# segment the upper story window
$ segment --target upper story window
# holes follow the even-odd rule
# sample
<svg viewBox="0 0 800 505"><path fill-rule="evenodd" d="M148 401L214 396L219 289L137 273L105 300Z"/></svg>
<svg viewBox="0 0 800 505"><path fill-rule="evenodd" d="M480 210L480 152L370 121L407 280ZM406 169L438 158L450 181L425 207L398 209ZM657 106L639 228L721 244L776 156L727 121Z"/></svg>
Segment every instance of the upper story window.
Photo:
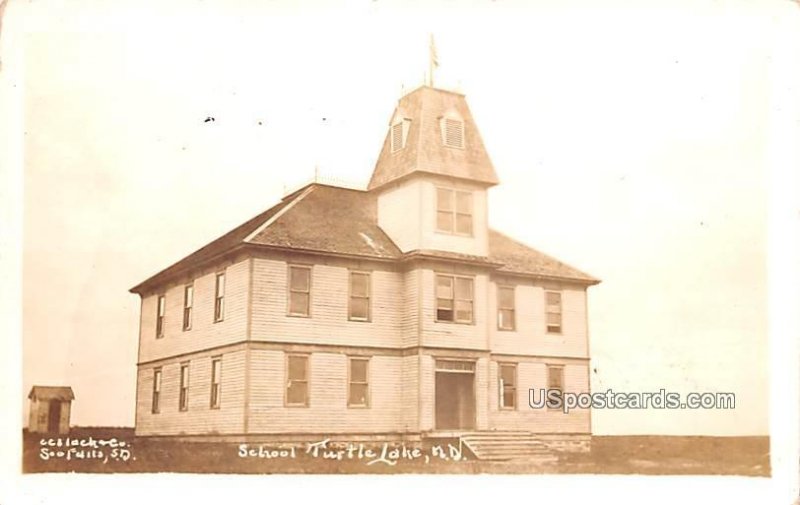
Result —
<svg viewBox="0 0 800 505"><path fill-rule="evenodd" d="M516 409L517 365L508 363L501 363L499 366L498 380L499 378L499 405L501 409Z"/></svg>
<svg viewBox="0 0 800 505"><path fill-rule="evenodd" d="M164 326L165 312L166 306L165 295L159 295L157 301L157 308L156 331L156 338L160 338L164 337Z"/></svg>
<svg viewBox="0 0 800 505"><path fill-rule="evenodd" d="M308 355L287 355L287 379L285 400L287 406L308 406Z"/></svg>
<svg viewBox="0 0 800 505"><path fill-rule="evenodd" d="M464 149L464 121L455 113L449 113L440 119L440 126L443 144L447 147L460 149Z"/></svg>
<svg viewBox="0 0 800 505"><path fill-rule="evenodd" d="M498 286L498 329L503 330L515 330L515 288L512 286Z"/></svg>
<svg viewBox="0 0 800 505"><path fill-rule="evenodd" d="M180 371L180 378L179 401L179 410L184 411L188 410L189 384L189 363L185 363L181 364Z"/></svg>
<svg viewBox="0 0 800 505"><path fill-rule="evenodd" d="M294 316L310 316L310 310L311 266L289 266L289 281L288 285L289 289L288 314Z"/></svg>
<svg viewBox="0 0 800 505"><path fill-rule="evenodd" d="M368 378L369 358L359 357L350 357L349 362L348 397L348 407L367 407L369 403L369 383Z"/></svg>
<svg viewBox="0 0 800 505"><path fill-rule="evenodd" d="M220 408L220 397L221 375L221 369L222 361L221 357L212 358L211 375L210 406L212 408Z"/></svg>
<svg viewBox="0 0 800 505"><path fill-rule="evenodd" d="M473 279L469 277L465 277L448 275L436 275L436 321L441 321L463 323L473 323Z"/></svg>
<svg viewBox="0 0 800 505"><path fill-rule="evenodd" d="M561 292L555 291L546 291L546 317L547 333L562 333L562 296Z"/></svg>
<svg viewBox="0 0 800 505"><path fill-rule="evenodd" d="M152 401L152 413L160 413L160 396L161 392L162 372L162 368L156 368L153 372L153 378Z"/></svg>
<svg viewBox="0 0 800 505"><path fill-rule="evenodd" d="M547 387L548 391L547 398L548 398L547 407L551 409L560 409L563 401L564 379L563 366L555 365L547 365ZM550 401L551 396L549 391L558 391L559 395L553 398L553 401Z"/></svg>
<svg viewBox="0 0 800 505"><path fill-rule="evenodd" d="M407 118L402 118L392 123L390 131L391 143L391 150L393 153L399 151L405 147L410 126L411 120Z"/></svg>
<svg viewBox="0 0 800 505"><path fill-rule="evenodd" d="M452 189L448 188L437 188L437 212L436 225L437 231L449 233L468 235L472 235L473 227L473 203L472 192Z"/></svg>
<svg viewBox="0 0 800 505"><path fill-rule="evenodd" d="M214 321L217 322L224 320L225 298L225 272L216 273L215 290Z"/></svg>
<svg viewBox="0 0 800 505"><path fill-rule="evenodd" d="M349 319L357 321L369 321L370 317L371 275L367 272L350 272L350 288L349 311Z"/></svg>
<svg viewBox="0 0 800 505"><path fill-rule="evenodd" d="M191 329L192 321L193 293L194 288L192 284L185 286L184 291L183 319L183 330L186 331Z"/></svg>

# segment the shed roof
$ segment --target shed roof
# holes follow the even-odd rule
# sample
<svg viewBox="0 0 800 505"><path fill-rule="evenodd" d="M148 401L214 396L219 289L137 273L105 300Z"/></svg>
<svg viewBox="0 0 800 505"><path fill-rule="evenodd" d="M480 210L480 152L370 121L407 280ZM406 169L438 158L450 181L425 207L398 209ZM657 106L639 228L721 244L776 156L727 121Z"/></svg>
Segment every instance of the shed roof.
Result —
<svg viewBox="0 0 800 505"><path fill-rule="evenodd" d="M55 386L33 386L28 396L29 399L36 400L50 400L71 401L75 398L71 387Z"/></svg>
<svg viewBox="0 0 800 505"><path fill-rule="evenodd" d="M419 257L435 258L481 264L504 273L570 280L590 284L597 284L597 279L556 259L493 230L489 232L489 257L483 257L459 254L443 251L411 251L404 254L377 224L376 195L372 192L312 183L283 198L281 202L131 289L132 292L139 293L165 282L174 275L185 271L241 246L268 247L303 252L343 255L378 260L399 261Z"/></svg>

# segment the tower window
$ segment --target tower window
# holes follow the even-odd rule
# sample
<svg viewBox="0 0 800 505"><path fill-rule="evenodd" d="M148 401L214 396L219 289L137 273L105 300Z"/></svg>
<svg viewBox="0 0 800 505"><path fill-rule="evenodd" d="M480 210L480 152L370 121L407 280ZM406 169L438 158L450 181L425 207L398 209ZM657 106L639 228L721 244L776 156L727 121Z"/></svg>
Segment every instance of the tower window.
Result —
<svg viewBox="0 0 800 505"><path fill-rule="evenodd" d="M438 232L452 233L464 235L472 235L472 216L473 212L472 207L472 193L468 191L463 191L439 187L437 190L437 207L436 228Z"/></svg>
<svg viewBox="0 0 800 505"><path fill-rule="evenodd" d="M444 145L447 147L462 149L464 148L464 124L462 120L447 117L443 117L441 121L442 136Z"/></svg>

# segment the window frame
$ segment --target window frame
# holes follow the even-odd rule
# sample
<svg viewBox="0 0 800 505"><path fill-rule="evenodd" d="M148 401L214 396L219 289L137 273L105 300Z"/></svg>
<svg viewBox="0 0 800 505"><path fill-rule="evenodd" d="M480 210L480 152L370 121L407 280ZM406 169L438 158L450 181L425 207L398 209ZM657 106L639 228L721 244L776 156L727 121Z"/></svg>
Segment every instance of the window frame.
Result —
<svg viewBox="0 0 800 505"><path fill-rule="evenodd" d="M474 237L474 191L443 186L435 186L436 199L434 228L437 233L467 237ZM452 209L442 209L440 202L442 201L440 192L449 192L452 203ZM468 197L469 201L469 207L468 212L459 211L458 199L459 195ZM458 222L460 216L465 216L469 217L469 232L459 231ZM440 214L447 214L451 227L448 229L439 227L439 218Z"/></svg>
<svg viewBox="0 0 800 505"><path fill-rule="evenodd" d="M371 365L371 356L358 356L353 355L348 356L347 377L347 408L369 408L371 405L370 377ZM352 363L355 361L362 361L366 363L365 378L365 382L354 382L352 375ZM351 402L351 386L354 384L364 384L366 391L364 404Z"/></svg>
<svg viewBox="0 0 800 505"><path fill-rule="evenodd" d="M557 389L561 391L561 405L552 405L545 400L547 410L553 411L557 410L563 412L563 396L565 389L565 380L564 365L560 364L547 364L546 369L547 391L553 389ZM558 371L559 383L560 381L559 388L551 388L551 381L553 371Z"/></svg>
<svg viewBox="0 0 800 505"><path fill-rule="evenodd" d="M518 363L508 362L498 362L497 378L498 380L498 391L499 395L498 400L498 410L506 410L513 411L518 410L518 369ZM509 367L513 368L514 378L514 382L510 389L513 391L513 400L514 404L510 406L505 405L505 399L506 385L502 377L502 373L503 367Z"/></svg>
<svg viewBox="0 0 800 505"><path fill-rule="evenodd" d="M302 353L286 353L284 362L285 366L284 385L284 406L287 407L308 408L310 405L310 354ZM290 371L289 361L293 358L303 358L305 361L305 365L304 369L305 373L304 380L294 382L304 382L306 385L304 403L289 403Z"/></svg>
<svg viewBox="0 0 800 505"><path fill-rule="evenodd" d="M194 282L184 285L183 317L182 326L182 331L190 331L192 328L192 323L194 299ZM191 296L188 295L191 291Z"/></svg>
<svg viewBox="0 0 800 505"><path fill-rule="evenodd" d="M546 333L550 335L564 335L563 306L563 292L560 290L546 289L544 292L545 326ZM551 312L548 307L552 306L548 302L548 294L557 294L559 298L559 305L558 303L559 311L557 312ZM555 325L551 325L548 320L550 314L558 314L559 323L556 330L551 330L551 327L555 327Z"/></svg>
<svg viewBox="0 0 800 505"><path fill-rule="evenodd" d="M185 412L189 410L189 395L190 373L190 362L181 362L179 370L179 383L178 408L179 412ZM184 377L184 370L186 371L185 378Z"/></svg>
<svg viewBox="0 0 800 505"><path fill-rule="evenodd" d="M434 321L436 322L456 324L475 324L475 277L448 273L434 272ZM452 280L452 310L453 320L439 319L439 299L445 300L447 298L440 298L438 293L439 281L439 277L446 277ZM470 300L457 298L456 293L456 283L457 279L469 280L471 285L470 292L471 296ZM457 310L456 306L458 301L464 302L469 300L471 308L469 320L460 320L456 318Z"/></svg>
<svg viewBox="0 0 800 505"><path fill-rule="evenodd" d="M215 272L214 310L213 315L213 322L216 323L224 321L225 305L225 297L227 286L227 276L225 271ZM220 284L222 293L220 294ZM220 279L223 281L220 283Z"/></svg>
<svg viewBox="0 0 800 505"><path fill-rule="evenodd" d="M349 270L348 277L348 320L358 322L371 322L372 318L372 311L371 307L372 303L372 272L360 270ZM358 296L353 293L353 277L358 275L363 275L367 277L367 296ZM354 298L366 300L366 318L357 317L353 316L353 300Z"/></svg>
<svg viewBox="0 0 800 505"><path fill-rule="evenodd" d="M313 266L311 265L297 264L289 264L287 267L287 316L292 317L303 317L310 318L311 316L312 298ZM308 271L308 287L306 292L292 289L292 273L293 269L304 269ZM305 293L307 296L307 302L306 313L300 313L292 312L292 295L294 292L301 293Z"/></svg>
<svg viewBox="0 0 800 505"><path fill-rule="evenodd" d="M497 327L498 331L516 331L516 286L509 284L498 284L496 293L497 295ZM511 290L511 298L512 302L510 308L501 306L501 290ZM502 311L510 311L510 318L511 322L510 327L506 327L501 324L501 315Z"/></svg>
<svg viewBox="0 0 800 505"><path fill-rule="evenodd" d="M161 394L163 379L163 370L160 366L153 369L153 383L151 399L151 414L159 414L161 411L160 407L161 405Z"/></svg>
<svg viewBox="0 0 800 505"><path fill-rule="evenodd" d="M211 372L210 393L209 404L211 409L220 409L221 405L221 387L222 365L222 356L215 356L211 358ZM217 370L215 365L218 365L218 372Z"/></svg>
<svg viewBox="0 0 800 505"><path fill-rule="evenodd" d="M157 315L156 319L155 338L160 339L165 337L165 326L166 304L166 294L162 293L162 294L157 295L157 304L156 311Z"/></svg>

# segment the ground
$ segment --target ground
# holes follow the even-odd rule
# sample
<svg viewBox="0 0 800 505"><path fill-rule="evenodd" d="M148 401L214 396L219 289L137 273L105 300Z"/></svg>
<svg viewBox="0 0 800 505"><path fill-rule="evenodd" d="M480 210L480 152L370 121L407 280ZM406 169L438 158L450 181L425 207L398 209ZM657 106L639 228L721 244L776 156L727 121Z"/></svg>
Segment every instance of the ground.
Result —
<svg viewBox="0 0 800 505"><path fill-rule="evenodd" d="M459 458L457 443L451 448L446 440L426 445L416 454L410 450L391 452L397 446L390 444L385 454L382 447L352 447L350 451L320 450L315 455L306 453L306 445L294 451L274 452L275 444L250 444L247 457L238 443L190 443L167 440L136 439L130 428L76 428L68 435L54 436L24 433L23 471L27 473L54 472L103 473L175 472L198 473L498 473L518 474L522 473L653 474L687 474L769 476L769 437L603 436L593 437L591 452L559 455L558 461L539 463L527 461L499 462L476 461L465 448ZM66 448L67 436L72 444L83 444Z"/></svg>

